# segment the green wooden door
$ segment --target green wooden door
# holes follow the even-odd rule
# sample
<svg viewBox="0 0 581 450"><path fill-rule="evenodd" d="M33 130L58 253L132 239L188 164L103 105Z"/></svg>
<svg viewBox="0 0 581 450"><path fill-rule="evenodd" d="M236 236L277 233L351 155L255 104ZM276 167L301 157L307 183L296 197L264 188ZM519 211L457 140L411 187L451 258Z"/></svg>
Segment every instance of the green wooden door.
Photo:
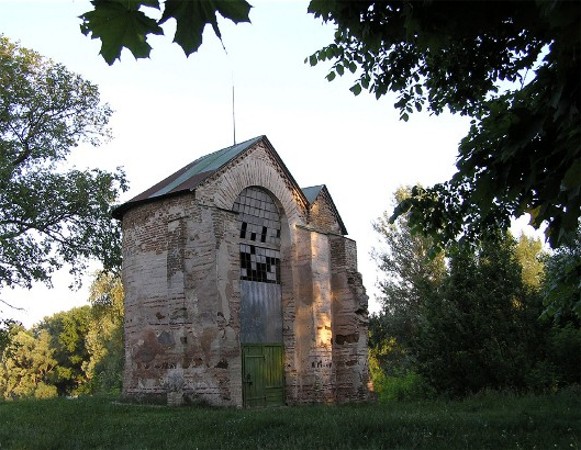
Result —
<svg viewBox="0 0 581 450"><path fill-rule="evenodd" d="M243 344L242 348L243 362L242 366L243 374L243 396L244 406L248 407L261 406L275 406L284 404L283 350L282 344Z"/></svg>

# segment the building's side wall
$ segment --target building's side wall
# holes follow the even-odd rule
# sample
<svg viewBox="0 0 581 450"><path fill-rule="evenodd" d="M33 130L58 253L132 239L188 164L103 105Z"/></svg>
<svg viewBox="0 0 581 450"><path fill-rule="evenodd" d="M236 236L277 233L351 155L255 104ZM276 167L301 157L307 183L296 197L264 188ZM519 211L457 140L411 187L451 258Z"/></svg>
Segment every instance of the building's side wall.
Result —
<svg viewBox="0 0 581 450"><path fill-rule="evenodd" d="M134 208L124 216L124 263L123 274L125 290L125 356L124 393L126 397L166 400L173 392L184 400L198 401L218 405L241 405L240 359L238 337L238 285L232 281L239 271L233 256L237 251L235 215L225 211L198 205L190 194Z"/></svg>
<svg viewBox="0 0 581 450"><path fill-rule="evenodd" d="M166 201L135 208L125 215L123 223L123 281L125 293L125 355L124 394L128 396L139 395L153 396L162 395L161 374L176 367L180 352L178 348L181 344L170 328L171 317L175 317L178 312L174 303L167 300L169 296L181 294L175 292L177 279L175 255L168 254L168 243L180 238L181 228L178 221L172 221L169 217L178 216L181 202L174 199Z"/></svg>

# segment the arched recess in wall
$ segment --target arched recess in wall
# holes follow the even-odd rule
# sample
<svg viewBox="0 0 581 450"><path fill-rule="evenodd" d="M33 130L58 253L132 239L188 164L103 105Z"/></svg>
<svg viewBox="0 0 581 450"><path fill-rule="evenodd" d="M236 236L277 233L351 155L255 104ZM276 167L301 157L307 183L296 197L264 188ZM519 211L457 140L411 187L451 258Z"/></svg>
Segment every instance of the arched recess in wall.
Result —
<svg viewBox="0 0 581 450"><path fill-rule="evenodd" d="M281 226L281 217L275 201L269 192L259 187L248 187L241 192L234 203L233 210L238 213L239 226L240 284L240 337L242 360L243 401L245 406L260 406L284 404L283 348L281 291L281 254L280 250Z"/></svg>

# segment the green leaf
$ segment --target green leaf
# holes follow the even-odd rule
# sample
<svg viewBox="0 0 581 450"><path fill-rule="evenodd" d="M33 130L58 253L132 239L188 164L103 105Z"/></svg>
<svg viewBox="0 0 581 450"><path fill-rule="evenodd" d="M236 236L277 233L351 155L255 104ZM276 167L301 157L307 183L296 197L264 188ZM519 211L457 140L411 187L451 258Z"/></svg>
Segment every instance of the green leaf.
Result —
<svg viewBox="0 0 581 450"><path fill-rule="evenodd" d="M333 45L326 47L324 50L324 58L327 59L332 59L335 55L335 49Z"/></svg>
<svg viewBox="0 0 581 450"><path fill-rule="evenodd" d="M356 84L350 88L350 91L353 92L354 95L357 96L361 93L362 89L361 85L358 83Z"/></svg>
<svg viewBox="0 0 581 450"><path fill-rule="evenodd" d="M566 172L562 183L564 188L568 189L572 188L581 184L581 160L576 160L573 164Z"/></svg>
<svg viewBox="0 0 581 450"><path fill-rule="evenodd" d="M326 79L330 82L334 80L336 76L336 73L332 71L331 72L330 71L326 77Z"/></svg>
<svg viewBox="0 0 581 450"><path fill-rule="evenodd" d="M400 120L404 120L402 121L407 122L409 120L409 116L408 113L404 112L400 115Z"/></svg>
<svg viewBox="0 0 581 450"><path fill-rule="evenodd" d="M217 37L222 40L216 17L216 13L220 13L223 17L231 20L235 23L244 22L250 22L248 15L251 7L245 0L207 0L193 1L167 0L165 4L165 9L159 23L164 23L171 18L175 19L177 24L174 40L184 51L188 56L199 49L202 42L203 31L207 23L211 25Z"/></svg>
<svg viewBox="0 0 581 450"><path fill-rule="evenodd" d="M337 64L335 68L338 74L338 75L343 76L344 72L344 66L340 64Z"/></svg>
<svg viewBox="0 0 581 450"><path fill-rule="evenodd" d="M100 1L93 3L95 9L80 16L83 21L81 25L82 33L94 39L98 38L102 42L100 53L108 64L112 65L116 59L120 58L121 51L124 47L130 50L135 58L148 58L152 47L146 42L146 35L151 34L162 35L163 31L156 21L148 17L142 12L136 9L139 5L129 2Z"/></svg>
<svg viewBox="0 0 581 450"><path fill-rule="evenodd" d="M220 14L223 17L230 20L236 24L243 22L247 22L250 23L249 14L250 10L252 7L247 1L243 0L217 0L213 2L216 6L216 9Z"/></svg>
<svg viewBox="0 0 581 450"><path fill-rule="evenodd" d="M215 12L205 10L206 2L187 2L168 0L165 4L165 8L160 23L164 23L171 18L176 19L176 31L174 37L174 42L178 44L188 56L192 53L198 50L202 42L203 31L207 23L212 23L213 28L217 27ZM221 39L220 33L218 36Z"/></svg>
<svg viewBox="0 0 581 450"><path fill-rule="evenodd" d="M323 11L325 6L327 6L326 4L327 0L311 0L308 7L307 11L315 15L315 17L319 17L321 16L321 12L319 11Z"/></svg>

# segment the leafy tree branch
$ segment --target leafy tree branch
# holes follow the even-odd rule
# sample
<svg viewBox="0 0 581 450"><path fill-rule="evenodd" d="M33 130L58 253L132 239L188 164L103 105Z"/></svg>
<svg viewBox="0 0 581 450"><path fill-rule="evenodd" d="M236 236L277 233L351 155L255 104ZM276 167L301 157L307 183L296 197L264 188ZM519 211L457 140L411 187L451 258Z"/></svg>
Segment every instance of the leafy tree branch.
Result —
<svg viewBox="0 0 581 450"><path fill-rule="evenodd" d="M528 213L535 228L547 223L546 233L551 245L557 246L576 230L581 208L581 133L579 112L581 107L580 73L581 69L581 6L578 2L552 1L502 2L492 8L485 2L409 1L332 1L312 0L309 9L316 16L337 26L334 42L307 58L312 66L324 60L334 62L328 78L344 75L346 67L359 78L351 90L357 95L366 88L378 98L390 92L398 94L395 105L404 121L415 111L426 109L437 115L445 110L473 117L470 133L460 142L456 174L449 180L428 188L415 187L411 197L401 202L392 219L408 212L412 228L428 233L443 247L452 244L460 237L469 240L478 239L497 226L508 228L510 218Z"/></svg>
<svg viewBox="0 0 581 450"><path fill-rule="evenodd" d="M99 258L107 270L116 267L120 264L120 230L109 214L119 193L127 189L124 173L120 170L114 173L96 169L88 170L65 169L63 163L74 148L83 142L96 146L109 139L111 134L107 125L111 114L109 106L101 103L97 87L63 67L0 36L0 281L0 288L17 286L30 287L35 280L50 283L52 273L65 265L70 266L70 272L78 278L85 268L90 258Z"/></svg>

